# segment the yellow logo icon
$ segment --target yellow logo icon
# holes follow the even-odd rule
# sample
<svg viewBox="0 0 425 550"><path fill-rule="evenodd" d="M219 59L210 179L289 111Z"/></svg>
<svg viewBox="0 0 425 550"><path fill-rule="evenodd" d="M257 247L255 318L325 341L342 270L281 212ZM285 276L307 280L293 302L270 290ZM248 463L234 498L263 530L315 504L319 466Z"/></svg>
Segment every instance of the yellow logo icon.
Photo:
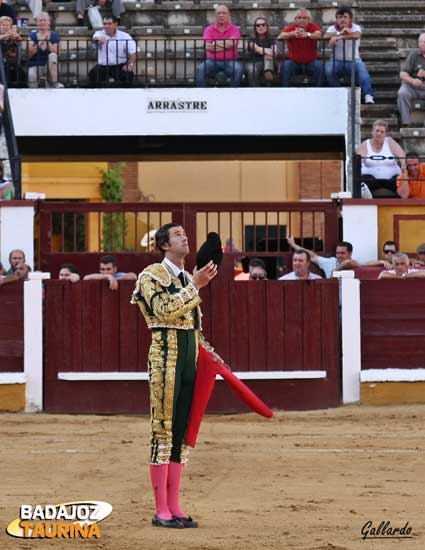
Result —
<svg viewBox="0 0 425 550"><path fill-rule="evenodd" d="M99 523L110 515L112 511L112 505L102 501L75 501L61 504L32 505L24 504L20 506L20 516L7 525L6 532L12 536L22 538L101 538Z"/></svg>

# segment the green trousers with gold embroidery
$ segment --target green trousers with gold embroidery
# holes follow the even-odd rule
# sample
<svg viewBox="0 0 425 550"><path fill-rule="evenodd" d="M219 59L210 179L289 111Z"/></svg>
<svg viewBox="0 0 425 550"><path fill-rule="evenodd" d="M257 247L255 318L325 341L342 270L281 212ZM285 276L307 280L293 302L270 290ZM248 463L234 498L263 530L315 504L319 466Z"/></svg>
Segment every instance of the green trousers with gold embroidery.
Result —
<svg viewBox="0 0 425 550"><path fill-rule="evenodd" d="M196 374L198 332L194 330L162 329L153 329L152 334L152 341L148 361L150 392L151 422L151 464L165 464L171 461L187 463L188 449L184 442L184 437L191 407L192 397Z"/></svg>

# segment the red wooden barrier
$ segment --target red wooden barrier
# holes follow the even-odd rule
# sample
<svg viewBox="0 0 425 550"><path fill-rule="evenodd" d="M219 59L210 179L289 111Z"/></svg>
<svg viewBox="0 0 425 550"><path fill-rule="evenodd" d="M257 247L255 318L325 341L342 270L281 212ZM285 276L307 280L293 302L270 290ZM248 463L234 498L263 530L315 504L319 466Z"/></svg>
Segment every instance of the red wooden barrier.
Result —
<svg viewBox="0 0 425 550"><path fill-rule="evenodd" d="M23 372L24 368L23 360L24 348L24 331L23 308L23 282L7 283L0 286L0 372Z"/></svg>
<svg viewBox="0 0 425 550"><path fill-rule="evenodd" d="M362 369L407 368L423 368L425 364L425 348L423 344L425 336L425 281L412 279L406 280L395 280L362 281L360 286L361 318L361 341Z"/></svg>
<svg viewBox="0 0 425 550"><path fill-rule="evenodd" d="M235 371L326 371L326 379L253 380L248 383L271 407L290 409L304 409L337 406L340 401L340 381L338 284L336 279L302 283L274 281L238 282L229 281L225 266L217 279L203 292L204 334ZM45 308L45 411L75 413L82 412L149 412L147 381L81 381L75 382L58 380L58 372L146 372L147 354L151 338L137 306L129 304L133 283L125 281L119 282L119 291L111 291L106 282L86 281L74 284L51 280L46 283ZM222 382L218 382L209 409L215 412L247 411L245 406L232 395Z"/></svg>

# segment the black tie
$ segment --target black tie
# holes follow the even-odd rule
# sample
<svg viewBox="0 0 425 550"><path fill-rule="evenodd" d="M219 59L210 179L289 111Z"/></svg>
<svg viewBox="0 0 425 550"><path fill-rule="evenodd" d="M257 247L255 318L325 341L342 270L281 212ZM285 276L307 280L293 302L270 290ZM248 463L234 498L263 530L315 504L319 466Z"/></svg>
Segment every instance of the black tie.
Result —
<svg viewBox="0 0 425 550"><path fill-rule="evenodd" d="M186 285L185 276L183 272L180 272L178 276L179 280L180 280L183 287L187 286Z"/></svg>

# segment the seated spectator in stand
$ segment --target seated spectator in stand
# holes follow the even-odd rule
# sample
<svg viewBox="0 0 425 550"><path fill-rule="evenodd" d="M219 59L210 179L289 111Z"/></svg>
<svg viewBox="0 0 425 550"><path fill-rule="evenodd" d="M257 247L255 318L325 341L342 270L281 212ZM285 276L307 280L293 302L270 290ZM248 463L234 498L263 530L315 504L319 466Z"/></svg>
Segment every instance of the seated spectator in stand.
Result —
<svg viewBox="0 0 425 550"><path fill-rule="evenodd" d="M414 260L413 264L415 267L418 266L425 266L425 243L423 243L418 246L416 250L417 256L416 260Z"/></svg>
<svg viewBox="0 0 425 550"><path fill-rule="evenodd" d="M397 177L397 193L402 199L413 198L421 199L425 198L425 163L421 163L419 155L413 152L409 152L406 156L405 166L407 170Z"/></svg>
<svg viewBox="0 0 425 550"><path fill-rule="evenodd" d="M37 19L37 30L31 31L29 36L28 53L28 83L30 88L34 88L38 87L42 80L47 83L49 80L51 88L63 88L64 86L58 80L58 68L59 44L60 40L57 32L50 30L50 15L43 11Z"/></svg>
<svg viewBox="0 0 425 550"><path fill-rule="evenodd" d="M411 124L411 113L414 100L425 100L425 32L419 36L418 43L418 49L411 52L408 56L406 60L402 65L400 74L401 86L398 92L397 104L401 120L402 126L407 127Z"/></svg>
<svg viewBox="0 0 425 550"><path fill-rule="evenodd" d="M19 249L13 249L9 254L9 262L10 266L8 270L7 270L5 274L6 276L14 274L16 269L19 264L24 263L25 263L26 260L24 251Z"/></svg>
<svg viewBox="0 0 425 550"><path fill-rule="evenodd" d="M398 162L405 168L405 152L394 139L386 135L388 127L387 123L382 120L377 120L373 122L372 131L372 138L362 142L357 152L362 158L361 178L363 183L367 186L373 198L398 198L397 191L397 178L401 172L401 169Z"/></svg>
<svg viewBox="0 0 425 550"><path fill-rule="evenodd" d="M218 72L224 72L230 80L230 87L239 87L243 72L243 68L241 63L237 61L238 55L238 43L241 37L240 29L230 22L230 12L227 6L220 5L215 8L216 23L205 28L203 36L205 43L205 47L207 59L198 66L196 70L196 85L199 87L206 87L208 78L215 77Z"/></svg>
<svg viewBox="0 0 425 550"><path fill-rule="evenodd" d="M386 269L391 269L393 264L392 263L393 255L398 252L398 248L396 242L391 240L388 240L383 244L382 259L378 260L373 260L369 261L364 264L366 266L384 267Z"/></svg>
<svg viewBox="0 0 425 550"><path fill-rule="evenodd" d="M323 65L318 59L318 40L320 40L322 35L320 26L311 22L311 15L309 11L305 9L299 9L296 14L295 19L293 24L284 28L277 38L279 40L287 40L288 54L281 66L281 86L288 87L294 74L304 74L312 76L316 86L323 86L323 78L324 74Z"/></svg>
<svg viewBox="0 0 425 550"><path fill-rule="evenodd" d="M12 199L14 195L14 187L13 182L4 178L4 166L2 161L0 161L0 200L5 200Z"/></svg>
<svg viewBox="0 0 425 550"><path fill-rule="evenodd" d="M125 9L122 0L76 0L76 11L78 23L78 26L83 26L84 22L84 15L87 10L90 6L95 6L97 5L101 8L107 8L112 10L112 13L118 25L122 24L121 23L120 15L125 12Z"/></svg>
<svg viewBox="0 0 425 550"><path fill-rule="evenodd" d="M339 78L343 76L351 77L352 53L352 41L355 40L355 46L354 59L356 79L361 88L361 93L365 104L374 104L374 94L369 73L365 63L361 60L359 52L360 41L362 32L360 26L352 22L353 14L350 8L346 6L340 6L336 12L336 24L329 27L324 35L324 39L329 39L329 46L335 50L333 52L334 58L325 64L325 68L326 76L329 86L334 87L340 86Z"/></svg>
<svg viewBox="0 0 425 550"><path fill-rule="evenodd" d="M406 254L400 253L396 253L393 257L393 269L380 272L378 279L388 279L415 278L425 278L425 270L417 270L413 268L410 268L410 262L409 258Z"/></svg>
<svg viewBox="0 0 425 550"><path fill-rule="evenodd" d="M109 280L109 285L111 290L117 290L118 286L117 280L137 280L136 274L131 272L127 273L122 272L118 272L117 265L117 261L115 256L111 255L104 255L100 260L99 274L90 274L85 276L83 280Z"/></svg>
<svg viewBox="0 0 425 550"><path fill-rule="evenodd" d="M308 250L296 244L294 237L288 237L287 240L288 244L296 251L306 251L309 253L311 261L318 265L318 266L325 274L326 278L331 278L334 271L350 270L359 267L359 263L352 258L353 247L351 243L344 241L339 243L336 248L336 253L335 257L331 257L329 258L317 255L315 252Z"/></svg>
<svg viewBox="0 0 425 550"><path fill-rule="evenodd" d="M267 280L267 272L266 267L264 261L258 258L252 258L249 263L249 280Z"/></svg>
<svg viewBox="0 0 425 550"><path fill-rule="evenodd" d="M301 250L299 251L295 251L292 258L292 265L293 271L290 273L279 278L279 280L310 280L321 279L322 277L313 273L311 273L310 268L311 257L309 252L306 250Z"/></svg>
<svg viewBox="0 0 425 550"><path fill-rule="evenodd" d="M13 26L13 22L11 18L3 15L0 19L0 41L3 57L8 87L22 87L26 85L26 77L25 72L21 65L21 59L22 55L21 44L22 38Z"/></svg>
<svg viewBox="0 0 425 550"><path fill-rule="evenodd" d="M251 54L246 65L246 69L248 80L250 86L255 86L260 84L262 80L269 82L273 80L275 72L275 60L277 49L276 40L270 34L270 30L269 25L266 19L262 17L258 17L254 23L254 37L248 41L248 49Z"/></svg>
<svg viewBox="0 0 425 550"><path fill-rule="evenodd" d="M136 58L137 47L136 43L129 34L118 29L117 17L108 17L103 18L104 29L94 32L93 40L98 43L97 50L97 63L89 72L89 80L91 84L105 83L112 79L119 82L129 84L133 81Z"/></svg>
<svg viewBox="0 0 425 550"><path fill-rule="evenodd" d="M16 27L17 23L17 18L16 13L13 7L8 4L4 1L0 0L0 17L6 16L10 18L12 21L14 26Z"/></svg>
<svg viewBox="0 0 425 550"><path fill-rule="evenodd" d="M59 280L67 280L73 283L78 282L80 279L80 275L79 277L78 271L75 265L71 263L66 263L61 266L59 273Z"/></svg>

